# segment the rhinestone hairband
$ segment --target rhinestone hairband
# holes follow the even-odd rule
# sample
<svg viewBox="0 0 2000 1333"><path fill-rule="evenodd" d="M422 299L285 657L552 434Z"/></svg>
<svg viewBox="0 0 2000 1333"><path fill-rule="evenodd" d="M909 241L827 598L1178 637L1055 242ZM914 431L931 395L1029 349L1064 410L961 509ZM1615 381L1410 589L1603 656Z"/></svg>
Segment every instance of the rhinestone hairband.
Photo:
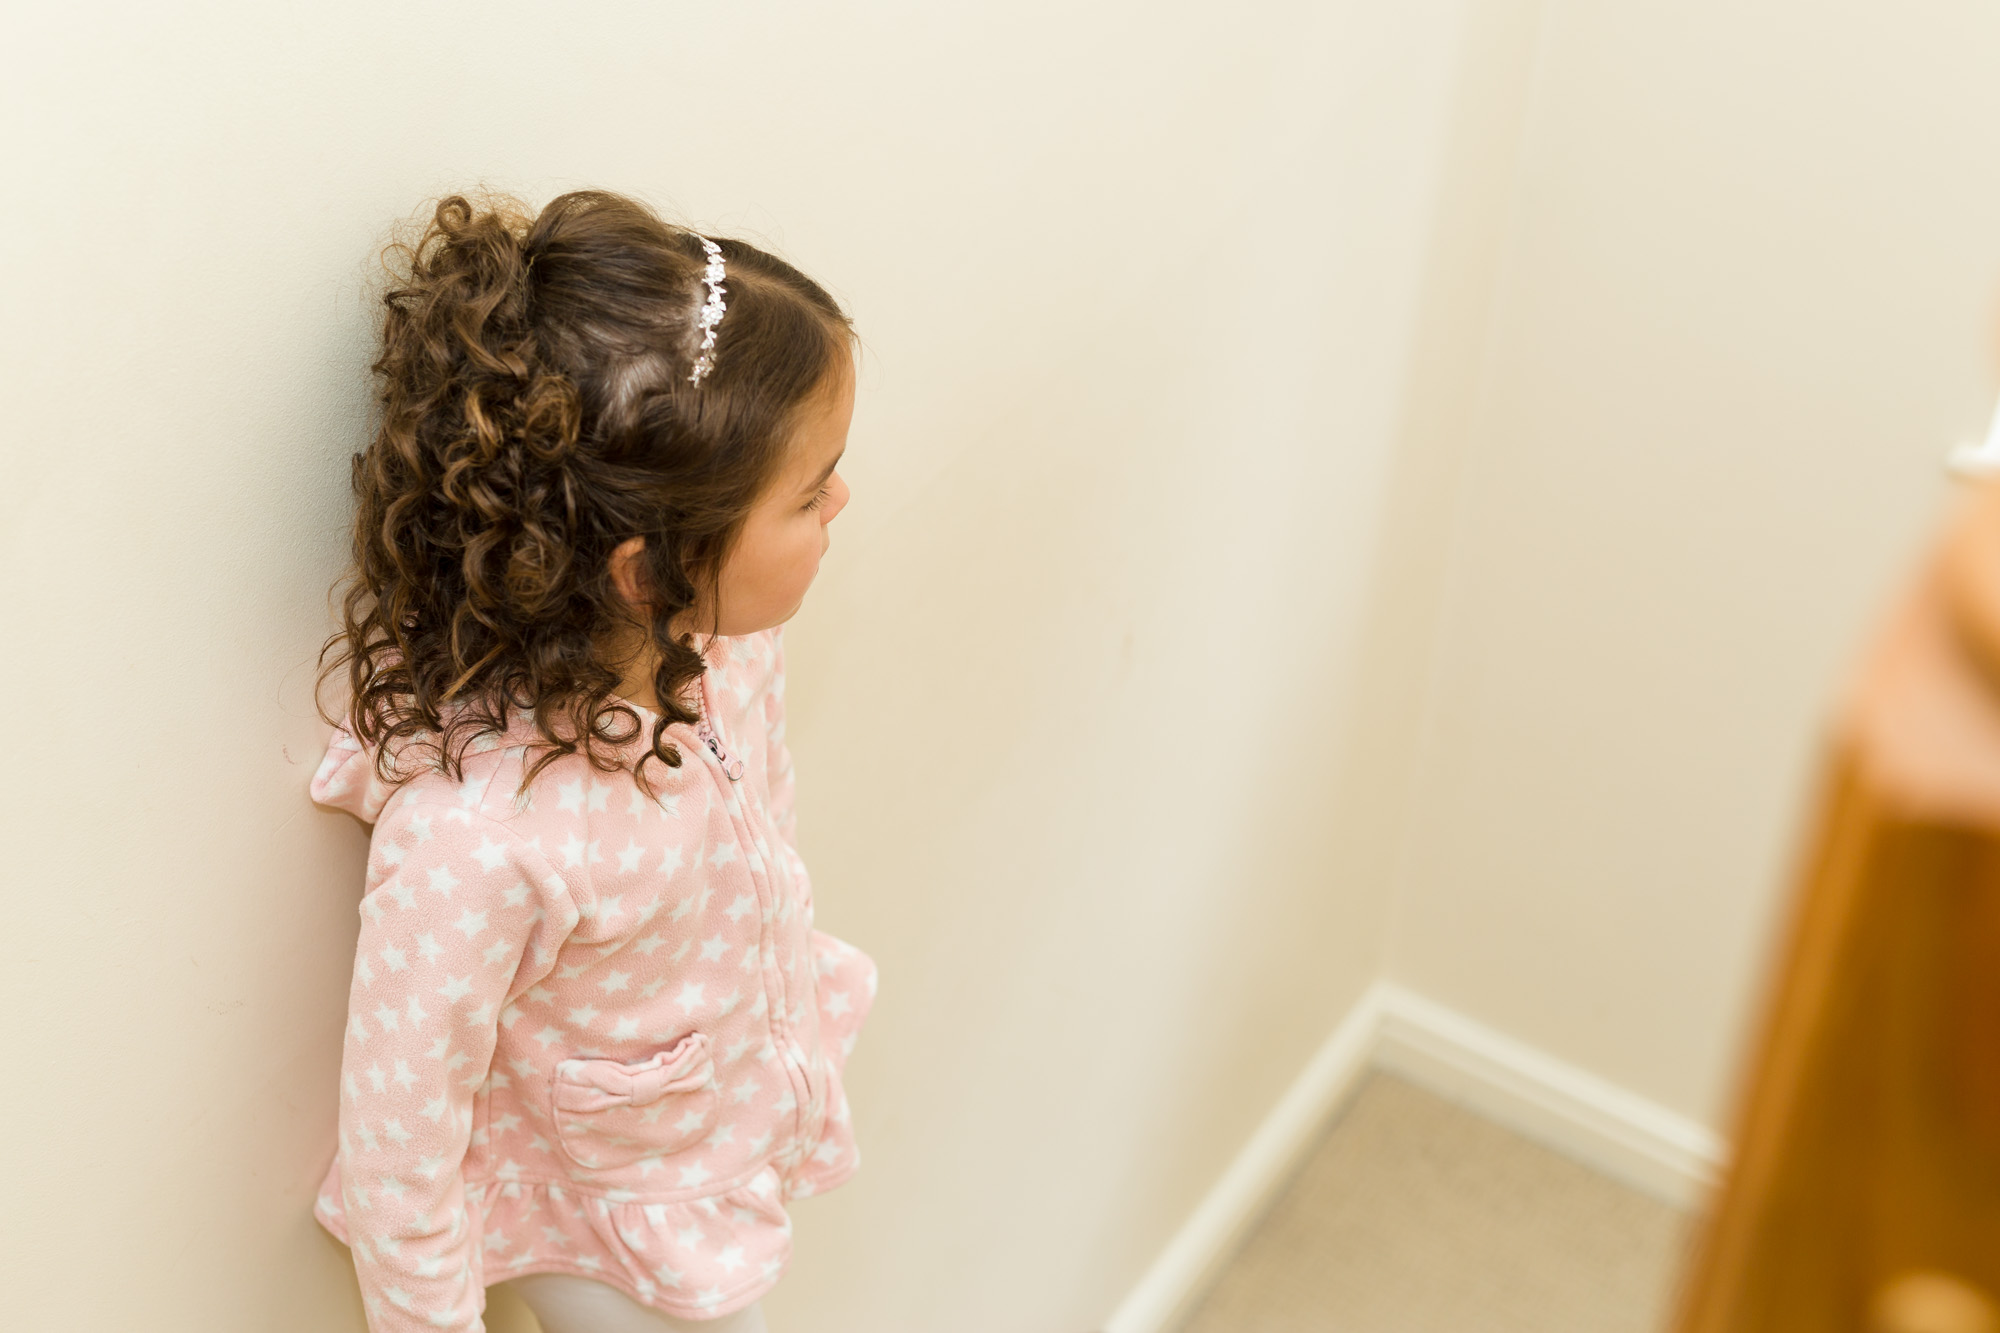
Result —
<svg viewBox="0 0 2000 1333"><path fill-rule="evenodd" d="M703 278L707 291L706 299L697 313L696 323L704 335L688 382L698 386L704 376L712 372L715 364L716 329L725 314L723 279L726 273L720 246L705 237L696 236L708 256Z"/></svg>

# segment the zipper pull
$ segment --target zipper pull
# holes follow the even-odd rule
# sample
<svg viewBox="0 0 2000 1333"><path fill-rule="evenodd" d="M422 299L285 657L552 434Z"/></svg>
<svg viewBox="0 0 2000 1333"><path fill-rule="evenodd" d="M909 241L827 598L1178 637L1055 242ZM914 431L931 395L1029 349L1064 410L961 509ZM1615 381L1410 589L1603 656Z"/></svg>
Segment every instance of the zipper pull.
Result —
<svg viewBox="0 0 2000 1333"><path fill-rule="evenodd" d="M731 759L724 750L717 735L704 718L698 731L698 735L714 757L730 781L735 782L740 780L744 771L744 765L742 759Z"/></svg>

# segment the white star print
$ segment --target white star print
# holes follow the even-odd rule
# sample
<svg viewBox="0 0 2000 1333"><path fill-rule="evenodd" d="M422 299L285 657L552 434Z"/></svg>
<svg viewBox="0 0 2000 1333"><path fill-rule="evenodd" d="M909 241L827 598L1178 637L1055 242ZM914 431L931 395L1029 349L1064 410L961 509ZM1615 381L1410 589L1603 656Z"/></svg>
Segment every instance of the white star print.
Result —
<svg viewBox="0 0 2000 1333"><path fill-rule="evenodd" d="M797 1131L820 1125L820 1099L791 1089L794 1037L814 1087L824 1087L828 1057L848 1044L871 968L812 936L803 871L786 839L758 830L788 828L789 768L776 744L781 716L767 692L776 660L753 651L765 638L719 645L771 667L745 666L712 687L749 698L717 723L739 734L753 773L725 787L711 767L692 765L666 777L680 792L669 798L631 786L620 789L617 775L559 770L517 794L522 750L495 740L506 756L475 765L462 787L423 777L397 802L370 863L375 891L363 899L365 955L356 961L347 1053L340 1077L346 1208L374 1319L394 1309L384 1292L387 1277L413 1293L415 1321L449 1321L486 1232L440 1198L462 1150L501 1158L507 1146L526 1162L503 1162L489 1208L501 1244L488 1256L488 1281L551 1264L584 1274L638 1261L627 1270L627 1292L658 1299L676 1292L678 1309L749 1300L748 1291L784 1244L774 1201L842 1172L854 1161L840 1114L826 1106L825 1131L818 1139L796 1131L783 1107L804 1108ZM691 1025L709 1032L717 1073L724 1075L718 1105L663 1097L629 1113L632 1128L589 1127L632 1164L587 1195L555 1183L573 1166L545 1101L559 1061L643 1059L685 1038ZM376 1244L377 1232L424 1236L403 1243L400 1258ZM680 1188L673 1205L646 1205L647 1192ZM506 810L504 825L461 811ZM649 805L668 826L654 833L644 811ZM594 985L609 1008L585 1002ZM378 1185L386 1176L401 1182L403 1193ZM735 1181L743 1194L709 1194Z"/></svg>

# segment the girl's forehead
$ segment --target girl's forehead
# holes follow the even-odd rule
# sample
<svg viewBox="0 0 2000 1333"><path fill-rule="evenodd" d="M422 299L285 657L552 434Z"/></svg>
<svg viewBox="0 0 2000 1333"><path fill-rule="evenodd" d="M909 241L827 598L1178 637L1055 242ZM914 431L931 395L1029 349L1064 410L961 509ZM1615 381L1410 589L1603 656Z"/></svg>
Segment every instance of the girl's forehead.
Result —
<svg viewBox="0 0 2000 1333"><path fill-rule="evenodd" d="M831 387L817 394L802 407L792 433L783 470L787 473L816 477L841 455L845 448L854 403L854 376L850 370Z"/></svg>

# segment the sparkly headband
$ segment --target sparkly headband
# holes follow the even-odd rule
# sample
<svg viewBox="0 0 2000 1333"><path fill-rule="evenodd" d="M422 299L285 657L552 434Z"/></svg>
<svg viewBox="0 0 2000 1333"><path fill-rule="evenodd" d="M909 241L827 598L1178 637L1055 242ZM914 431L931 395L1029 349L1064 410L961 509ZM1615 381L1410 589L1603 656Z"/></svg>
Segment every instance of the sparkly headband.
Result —
<svg viewBox="0 0 2000 1333"><path fill-rule="evenodd" d="M712 372L715 364L716 329L725 314L723 279L725 268L720 247L714 242L704 237L697 236L707 255L707 263L702 277L708 293L697 313L696 323L704 335L688 382L698 386L704 376Z"/></svg>

